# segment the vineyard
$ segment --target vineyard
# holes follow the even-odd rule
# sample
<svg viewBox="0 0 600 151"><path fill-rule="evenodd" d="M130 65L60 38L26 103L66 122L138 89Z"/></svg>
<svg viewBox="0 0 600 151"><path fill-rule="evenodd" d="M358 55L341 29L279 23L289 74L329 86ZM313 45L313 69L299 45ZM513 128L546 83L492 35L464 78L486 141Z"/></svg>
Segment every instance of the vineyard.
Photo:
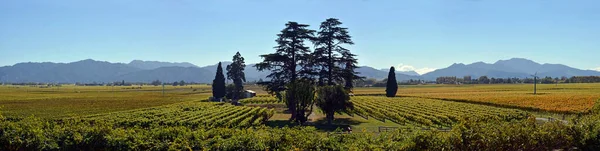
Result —
<svg viewBox="0 0 600 151"><path fill-rule="evenodd" d="M394 98L370 96L359 96L351 98L354 105L354 110L348 114L355 114L362 117L367 118L371 117L381 121L389 120L407 127L449 127L456 123L467 118L476 118L490 120L501 120L506 121L519 120L527 118L528 114L525 112L518 110L501 108L479 105L455 102L451 102L431 99L413 98Z"/></svg>
<svg viewBox="0 0 600 151"><path fill-rule="evenodd" d="M9 118L24 118L33 115L41 118L56 119L75 116L81 116L93 114L98 114L161 106L171 104L208 98L211 94L210 87L205 85L191 85L183 87L177 86L165 86L165 93L162 92L162 87L156 86L136 86L137 89L130 89L133 87L123 86L86 86L62 85L61 87L43 88L31 86L0 86L0 105L3 115Z"/></svg>
<svg viewBox="0 0 600 151"><path fill-rule="evenodd" d="M275 103L282 103L284 102L280 102L277 98L271 97L255 97L251 98L248 98L239 100L240 103L249 104L258 104Z"/></svg>
<svg viewBox="0 0 600 151"><path fill-rule="evenodd" d="M537 84L537 95L533 95L533 86L528 84L507 84L505 85L495 84L493 85L438 85L416 86L406 86L400 87L397 93L398 96L405 96L445 100L497 106L524 109L534 111L545 111L563 113L583 113L588 112L593 107L596 100L600 98L600 87L596 84ZM379 96L384 95L384 88L364 88L355 90L355 95L360 96Z"/></svg>
<svg viewBox="0 0 600 151"><path fill-rule="evenodd" d="M597 84L557 85L556 86L542 85L538 88L539 95L528 95L528 87L517 85L485 85L467 86L431 85L399 88L399 97L390 98L382 96L383 88L356 88L352 99L354 109L335 116L334 130L323 124L324 114L315 110L312 122L304 126L287 125L290 114L286 112L286 104L272 96L262 93L253 98L239 100L242 106L235 106L228 103L201 102L211 95L206 87L195 86L191 88L168 87L164 96L160 89L150 86L135 90L115 87L114 91L109 87L63 87L59 90L51 90L33 87L1 87L0 106L4 106L0 115L0 150L214 150L479 150L483 149L504 150L549 150L577 148L584 150L598 150L600 146L600 103ZM591 110L586 113L578 114L570 119L544 122L536 119L537 111L520 109L528 107L551 110ZM350 126L354 131L350 133L341 130ZM505 108L501 105L512 105L520 108ZM381 127L390 129L375 131Z"/></svg>
<svg viewBox="0 0 600 151"><path fill-rule="evenodd" d="M104 114L91 115L81 118L85 121L88 121L113 123L119 126L128 127L138 126L149 127L154 125L167 126L209 127L227 127L231 128L240 127L248 127L261 125L273 115L274 111L271 109L256 107L233 106L233 105L223 103L201 102L194 102L196 101L174 104L165 106L142 109L127 111L115 112Z"/></svg>

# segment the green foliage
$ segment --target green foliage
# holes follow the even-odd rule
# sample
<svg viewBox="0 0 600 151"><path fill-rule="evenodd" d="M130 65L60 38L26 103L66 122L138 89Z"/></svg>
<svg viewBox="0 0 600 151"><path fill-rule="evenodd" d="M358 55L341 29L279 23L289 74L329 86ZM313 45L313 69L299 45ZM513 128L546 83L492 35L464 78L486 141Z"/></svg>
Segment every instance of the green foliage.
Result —
<svg viewBox="0 0 600 151"><path fill-rule="evenodd" d="M235 95L238 95L236 86L234 84L230 84L226 86L226 98L228 99L232 99L236 97Z"/></svg>
<svg viewBox="0 0 600 151"><path fill-rule="evenodd" d="M158 86L162 84L162 82L158 80L155 80L151 82L151 85L156 86Z"/></svg>
<svg viewBox="0 0 600 151"><path fill-rule="evenodd" d="M276 51L275 53L261 55L263 61L255 65L258 71L263 71L267 70L272 72L266 77L270 78L270 81L261 83L269 93L274 94L285 90L285 85L302 77L309 78L312 73L310 62L308 61L311 56L309 47L305 46L305 41L312 39L315 31L308 29L308 25L295 22L289 22L285 24L286 27L282 30L280 34L277 34L278 38L275 40L278 45L274 47Z"/></svg>
<svg viewBox="0 0 600 151"><path fill-rule="evenodd" d="M348 32L348 28L340 27L342 24L338 19L330 18L323 22L322 22L317 33L317 37L314 38L313 42L316 48L312 55L313 59L313 65L320 68L320 72L316 73L319 77L320 85L324 84L325 80L327 81L327 85L333 85L342 83L346 77L354 78L348 74L352 74L357 77L353 70L356 66L356 60L350 50L342 47L342 44L354 45ZM347 67L343 69L339 66L345 66ZM350 66L348 66L349 62Z"/></svg>
<svg viewBox="0 0 600 151"><path fill-rule="evenodd" d="M600 82L600 76L573 76L565 81L565 82L570 83L596 83Z"/></svg>
<svg viewBox="0 0 600 151"><path fill-rule="evenodd" d="M243 83L247 81L246 80L244 70L246 65L245 64L244 59L238 51L233 57L232 62L233 60L232 64L228 65L226 69L227 71L227 78L234 81L233 82L235 87L234 87L233 91L230 92L233 94L226 94L232 99L238 100L243 98L243 94L244 90Z"/></svg>
<svg viewBox="0 0 600 151"><path fill-rule="evenodd" d="M315 93L316 89L313 83L309 81L305 80L299 80L288 84L285 95L286 99L286 104L292 113L292 119L300 124L302 124L307 121L308 116L312 113L315 97Z"/></svg>
<svg viewBox="0 0 600 151"><path fill-rule="evenodd" d="M488 121L482 122L474 120L468 120L456 126L449 133L444 133L433 131L415 136L415 148L421 150L542 150L569 149L575 146L575 136L570 126L564 124L560 122L551 122L540 125L536 123L535 119L511 122L492 122Z"/></svg>
<svg viewBox="0 0 600 151"><path fill-rule="evenodd" d="M273 115L274 110L270 109L257 107L235 106L225 103L203 102L183 102L159 107L117 112L102 114L98 114L82 117L81 120L94 123L101 122L108 122L112 123L116 126L125 127L136 127L147 128L159 125L164 126L186 126L192 128L196 128L200 127L207 128L223 127L238 128L243 128L260 126Z"/></svg>
<svg viewBox="0 0 600 151"><path fill-rule="evenodd" d="M313 127L278 128L258 127L240 129L224 128L193 128L185 126L170 126L154 125L147 127L129 126L125 127L117 126L109 121L99 121L91 122L75 118L56 121L52 119L48 121L33 117L29 117L19 121L0 121L0 149L9 151L16 150L557 150L570 150L576 148L582 150L600 150L600 122L597 114L581 116L568 125L559 121L539 124L532 118L527 120L508 122L480 120L472 119L466 120L455 126L448 132L433 130L416 131L412 130L401 130L379 133L358 133L344 134L319 132Z"/></svg>
<svg viewBox="0 0 600 151"><path fill-rule="evenodd" d="M253 104L271 103L278 103L281 101L274 97L251 97L253 98L248 98L242 99L239 101L240 103Z"/></svg>
<svg viewBox="0 0 600 151"><path fill-rule="evenodd" d="M225 77L223 73L223 68L222 70L221 62L219 62L216 73L215 78L213 81L212 86L212 91L213 97L217 98L217 99L225 97L226 93Z"/></svg>
<svg viewBox="0 0 600 151"><path fill-rule="evenodd" d="M325 113L329 125L333 121L335 112L346 111L353 109L353 105L350 101L350 97L347 91L340 85L334 86L324 86L318 88L316 105Z"/></svg>
<svg viewBox="0 0 600 151"><path fill-rule="evenodd" d="M390 69L387 80L386 91L386 96L389 97L395 97L396 93L397 93L398 85L396 80L395 71L394 67L392 66Z"/></svg>
<svg viewBox="0 0 600 151"><path fill-rule="evenodd" d="M510 121L526 119L529 115L527 112L512 109L492 107L488 106L464 103L429 99L402 97L403 98L376 97L368 96L357 96L352 98L354 109L346 113L356 114L362 117L372 117L378 120L383 121L389 120L400 125L410 127L410 126L433 127L435 128L452 126L466 118L474 118L498 121ZM458 111L468 111L466 112L456 112Z"/></svg>

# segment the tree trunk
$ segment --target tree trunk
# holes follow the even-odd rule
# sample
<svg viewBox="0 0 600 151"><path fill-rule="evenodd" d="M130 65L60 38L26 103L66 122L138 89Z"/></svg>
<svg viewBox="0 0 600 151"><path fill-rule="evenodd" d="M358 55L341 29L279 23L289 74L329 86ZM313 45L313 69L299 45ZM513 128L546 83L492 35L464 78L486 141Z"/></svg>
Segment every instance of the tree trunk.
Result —
<svg viewBox="0 0 600 151"><path fill-rule="evenodd" d="M334 119L334 113L336 112L330 111L327 113L326 112L326 117L328 124L328 125L332 125L332 123Z"/></svg>
<svg viewBox="0 0 600 151"><path fill-rule="evenodd" d="M333 85L333 65L334 67L332 55L333 52L331 44L328 44L328 71L329 69L328 74L328 85Z"/></svg>
<svg viewBox="0 0 600 151"><path fill-rule="evenodd" d="M291 114L290 120L291 119L292 121L296 121L297 113L296 105L295 101L292 100L288 100L290 104L289 106L289 110Z"/></svg>

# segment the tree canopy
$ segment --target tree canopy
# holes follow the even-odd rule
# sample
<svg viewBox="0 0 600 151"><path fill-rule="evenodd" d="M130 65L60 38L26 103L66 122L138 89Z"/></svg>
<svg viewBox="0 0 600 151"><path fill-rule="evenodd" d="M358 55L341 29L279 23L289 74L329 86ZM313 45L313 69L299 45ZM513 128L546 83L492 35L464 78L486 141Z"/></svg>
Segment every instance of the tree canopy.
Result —
<svg viewBox="0 0 600 151"><path fill-rule="evenodd" d="M396 80L395 71L394 67L392 66L390 69L387 80L386 92L386 96L389 97L395 97L396 93L397 93L398 85Z"/></svg>
<svg viewBox="0 0 600 151"><path fill-rule="evenodd" d="M286 89L285 85L288 83L292 83L300 78L311 79L312 71L309 60L311 56L309 47L305 46L304 41L313 39L314 31L307 28L310 25L300 24L296 22L289 22L284 25L286 26L277 36L279 37L275 40L278 45L274 47L276 51L275 53L261 55L263 61L254 66L260 71L268 70L272 72L266 77L272 79L268 82L259 83L265 86L266 90L272 94L281 92ZM296 119L296 114L297 100L293 97L291 97L286 99L288 105L288 109L293 113L291 119Z"/></svg>
<svg viewBox="0 0 600 151"><path fill-rule="evenodd" d="M244 59L238 51L233 57L232 62L233 60L232 64L228 65L226 69L227 71L227 77L228 79L233 81L235 87L232 92L234 94L230 95L236 100L242 98L243 90L244 90L243 83L247 81L246 80L244 70L246 66L245 63Z"/></svg>
<svg viewBox="0 0 600 151"><path fill-rule="evenodd" d="M285 90L301 84L297 82L315 85L315 81L319 86L332 85L341 85L348 90L354 87L353 81L361 78L355 70L358 66L356 56L349 51L345 46L354 44L348 31L348 28L341 27L342 23L337 19L333 18L329 18L319 26L319 31L308 29L309 25L301 24L294 22L288 22L285 27L277 36L275 49L275 53L260 55L264 60L254 66L260 71L272 71L267 77L271 80L257 83L264 86L269 93L279 95L282 91L286 91L286 102L294 120L299 121L305 121L302 110L299 105L302 104L300 98L292 97L287 93L294 92ZM310 40L314 45L315 50L311 52L310 48L304 44ZM323 91L323 96L327 96L329 92L334 93L336 91ZM339 106L322 106L325 108L332 108L337 109ZM328 116L334 117L332 112L327 112ZM339 91L347 95L348 91ZM322 105L338 105L326 103ZM295 83L292 85L285 85L289 83Z"/></svg>
<svg viewBox="0 0 600 151"><path fill-rule="evenodd" d="M335 112L342 111L346 111L353 108L353 104L350 101L350 97L345 89L340 85L336 85L334 86L323 86L318 88L316 105L326 114L326 118L329 124L333 122Z"/></svg>
<svg viewBox="0 0 600 151"><path fill-rule="evenodd" d="M221 62L219 62L216 73L215 77L212 84L212 89L213 97L217 99L223 98L226 94L225 75L224 77L223 70L221 64Z"/></svg>

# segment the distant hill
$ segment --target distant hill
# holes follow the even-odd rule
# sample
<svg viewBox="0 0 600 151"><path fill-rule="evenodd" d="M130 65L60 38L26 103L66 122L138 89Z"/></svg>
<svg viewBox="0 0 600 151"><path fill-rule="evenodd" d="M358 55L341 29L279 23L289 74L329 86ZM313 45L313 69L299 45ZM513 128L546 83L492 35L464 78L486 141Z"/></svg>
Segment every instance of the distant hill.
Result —
<svg viewBox="0 0 600 151"><path fill-rule="evenodd" d="M70 63L35 62L19 63L12 66L8 66L0 67L0 81L5 82L29 82L70 83L81 82L85 83L100 82L114 82L124 80L128 82L150 82L154 80L160 80L164 82L171 82L183 80L188 82L211 83L216 71L217 64L201 67L188 63L175 63L152 61L144 61L134 60L128 64L99 61L89 59ZM396 77L398 81L413 79L435 80L435 78L442 76L454 76L461 77L466 75L470 75L474 78L485 75L489 77L497 77L501 78L514 77L522 78L527 77L536 72L542 77L546 76L557 77L565 76L569 77L574 76L587 76L591 75L600 76L600 72L589 70L582 70L559 64L540 64L530 60L519 58L514 58L507 60L501 60L491 64L482 62L478 62L466 65L461 63L456 63L446 68L436 70L427 74L421 75L411 72L396 72ZM357 69L361 76L381 80L387 78L388 70L380 70L367 66L363 66ZM255 64L248 64L245 69L247 81L256 81L260 79L267 80L266 77L269 72L259 72L252 66ZM222 62L223 70L232 62Z"/></svg>
<svg viewBox="0 0 600 151"><path fill-rule="evenodd" d="M189 82L210 83L214 77L214 72L212 75L210 71L201 68L193 67L177 67L173 66L171 67L162 67L150 70L143 70L126 74L121 75L114 78L116 80L124 80L130 82L150 82L155 80L159 80L163 82L174 82L183 80Z"/></svg>
<svg viewBox="0 0 600 151"><path fill-rule="evenodd" d="M444 76L455 76L460 77L469 75L475 78L480 76L484 76L502 78L514 77L521 78L529 77L537 72L538 76L543 77L547 76L554 77L559 77L564 76L568 77L575 76L600 76L600 72L591 70L583 70L574 68L560 64L541 64L527 59L519 58L513 58L506 60L500 60L492 64L481 62L477 62L466 65L461 63L457 64L456 63L446 68L436 70L423 75L421 76L428 80L433 80L437 77Z"/></svg>
<svg viewBox="0 0 600 151"><path fill-rule="evenodd" d="M134 60L127 64L130 66L141 69L155 69L163 67L199 67L195 65L187 62L173 62L175 63L169 62L151 61Z"/></svg>
<svg viewBox="0 0 600 151"><path fill-rule="evenodd" d="M414 76L420 76L420 74L414 71L396 71L396 73L405 74L405 75ZM385 72L389 72L389 68L387 69L380 69L380 70Z"/></svg>
<svg viewBox="0 0 600 151"><path fill-rule="evenodd" d="M378 70L377 69L367 66L362 66L355 71L360 72L360 76L363 76L369 78L374 78L380 80L384 80L382 79L388 78L389 69L386 70L388 71ZM417 75L408 75L402 72L396 71L396 79L399 81L407 80L412 79L421 79L421 77Z"/></svg>
<svg viewBox="0 0 600 151"><path fill-rule="evenodd" d="M35 63L31 62L25 63L21 63L11 66L0 67L0 72L2 76L2 81L15 82L66 82L70 83L81 82L101 82L113 80L115 76L137 71L141 70L121 63L112 63L88 59L70 63L53 63L49 62Z"/></svg>

